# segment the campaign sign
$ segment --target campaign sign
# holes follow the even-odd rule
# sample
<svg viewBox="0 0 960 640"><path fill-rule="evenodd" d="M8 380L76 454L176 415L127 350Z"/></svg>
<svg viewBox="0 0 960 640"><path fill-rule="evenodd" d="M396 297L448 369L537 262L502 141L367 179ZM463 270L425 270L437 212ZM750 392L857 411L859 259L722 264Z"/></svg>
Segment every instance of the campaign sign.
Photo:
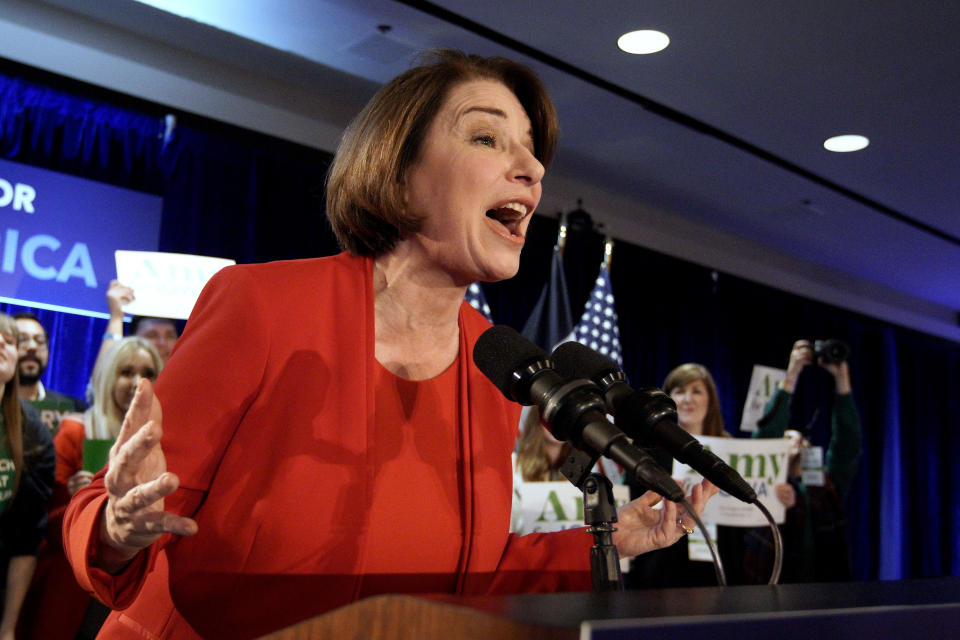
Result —
<svg viewBox="0 0 960 640"><path fill-rule="evenodd" d="M105 467L109 459L109 452L115 441L112 439L95 439L87 438L83 440L82 463L82 470L88 471L92 473L96 473Z"/></svg>
<svg viewBox="0 0 960 640"><path fill-rule="evenodd" d="M759 501L763 503L778 524L785 522L785 508L776 495L775 488L777 484L786 482L789 441L785 438L734 438L698 436L699 441L738 473L755 491ZM768 522L760 510L754 505L745 503L722 491L708 502L701 516L703 522L729 526L750 527L766 526ZM702 477L690 467L675 460L671 476L683 480L685 493L689 495L691 485L701 481Z"/></svg>
<svg viewBox="0 0 960 640"><path fill-rule="evenodd" d="M741 419L740 430L746 432L752 432L758 429L758 422L763 415L765 407L779 385L785 378L786 374L785 370L759 365L754 365L748 392Z"/></svg>
<svg viewBox="0 0 960 640"><path fill-rule="evenodd" d="M157 250L162 206L160 197L0 159L0 299L16 304L107 318L105 293L111 279L115 278L114 253L116 249Z"/></svg>
<svg viewBox="0 0 960 640"><path fill-rule="evenodd" d="M584 519L583 492L568 481L550 482L515 482L514 490L515 498L514 510L519 512L519 517L514 519L512 531L521 535L529 533L560 531L566 529L585 526ZM629 502L629 487L622 484L614 484L612 488L615 506L619 507ZM621 572L627 572L629 568L629 559L620 558Z"/></svg>
<svg viewBox="0 0 960 640"><path fill-rule="evenodd" d="M235 264L234 260L186 254L117 250L116 255L116 267L118 280L134 290L135 299L123 307L125 312L135 315L181 319L188 319L194 305L206 283L222 268Z"/></svg>
<svg viewBox="0 0 960 640"><path fill-rule="evenodd" d="M557 482L528 482L518 483L514 490L518 492L519 505L522 516L517 522L516 533L523 534L538 532L549 532L584 526L583 492L568 481ZM629 488L625 485L613 485L614 502L618 507L629 502Z"/></svg>

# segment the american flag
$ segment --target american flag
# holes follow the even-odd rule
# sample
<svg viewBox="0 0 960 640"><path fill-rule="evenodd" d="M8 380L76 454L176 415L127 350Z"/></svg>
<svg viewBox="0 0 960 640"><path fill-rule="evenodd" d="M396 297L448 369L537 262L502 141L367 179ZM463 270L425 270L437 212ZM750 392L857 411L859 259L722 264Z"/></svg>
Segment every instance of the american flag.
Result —
<svg viewBox="0 0 960 640"><path fill-rule="evenodd" d="M482 290L479 284L475 282L468 287L465 298L466 302L468 303L485 316L488 321L493 324L490 308L486 301Z"/></svg>
<svg viewBox="0 0 960 640"><path fill-rule="evenodd" d="M622 366L622 352L617 317L607 264L604 261L594 287L587 302L584 312L574 330L574 339L616 362Z"/></svg>

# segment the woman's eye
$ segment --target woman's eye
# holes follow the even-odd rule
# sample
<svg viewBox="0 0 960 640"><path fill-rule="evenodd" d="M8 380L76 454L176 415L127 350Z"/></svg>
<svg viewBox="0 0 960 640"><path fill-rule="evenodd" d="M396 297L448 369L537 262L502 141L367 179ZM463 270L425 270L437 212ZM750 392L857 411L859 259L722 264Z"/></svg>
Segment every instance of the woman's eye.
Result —
<svg viewBox="0 0 960 640"><path fill-rule="evenodd" d="M496 137L492 135L488 135L479 135L474 137L474 142L485 146L494 147L496 146Z"/></svg>

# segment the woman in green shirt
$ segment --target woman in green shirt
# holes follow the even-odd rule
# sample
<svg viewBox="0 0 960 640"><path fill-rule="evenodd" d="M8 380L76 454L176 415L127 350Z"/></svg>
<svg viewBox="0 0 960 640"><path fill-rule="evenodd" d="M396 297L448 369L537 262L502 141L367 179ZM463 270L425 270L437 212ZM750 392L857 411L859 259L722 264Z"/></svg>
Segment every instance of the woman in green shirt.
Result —
<svg viewBox="0 0 960 640"><path fill-rule="evenodd" d="M47 503L50 497L54 478L55 456L50 432L40 421L35 410L20 401L18 392L17 363L17 331L15 321L9 316L0 313L0 431L0 572L3 612L0 621L0 640L13 640L19 614L36 565L36 556L46 528Z"/></svg>

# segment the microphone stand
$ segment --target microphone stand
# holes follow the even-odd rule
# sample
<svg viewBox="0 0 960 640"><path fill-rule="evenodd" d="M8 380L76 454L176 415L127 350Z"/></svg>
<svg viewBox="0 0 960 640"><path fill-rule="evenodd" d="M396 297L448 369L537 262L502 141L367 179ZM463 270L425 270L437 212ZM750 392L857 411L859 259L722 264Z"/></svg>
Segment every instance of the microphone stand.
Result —
<svg viewBox="0 0 960 640"><path fill-rule="evenodd" d="M590 472L598 458L574 448L560 468L561 473L583 492L584 521L589 527L588 532L594 536L594 544L590 551L592 589L596 593L622 591L624 587L620 567L618 550L612 542L612 533L617 529L611 524L617 521L616 507L613 495L613 486L610 480L601 474Z"/></svg>

